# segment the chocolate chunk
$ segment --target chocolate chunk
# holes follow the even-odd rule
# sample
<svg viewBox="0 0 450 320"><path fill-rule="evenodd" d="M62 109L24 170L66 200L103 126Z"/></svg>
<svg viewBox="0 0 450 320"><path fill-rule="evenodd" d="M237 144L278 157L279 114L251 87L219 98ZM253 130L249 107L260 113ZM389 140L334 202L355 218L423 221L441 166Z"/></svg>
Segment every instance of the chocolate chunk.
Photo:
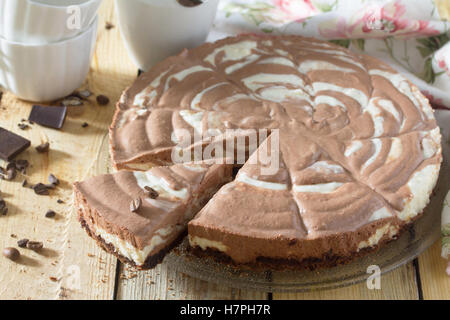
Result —
<svg viewBox="0 0 450 320"><path fill-rule="evenodd" d="M61 184L60 183L59 179L54 175L52 174L51 173L48 177L48 182L49 180L50 184L57 185Z"/></svg>
<svg viewBox="0 0 450 320"><path fill-rule="evenodd" d="M0 127L0 158L4 160L9 161L13 159L17 155L26 149L31 145L30 141L26 139L7 130Z"/></svg>
<svg viewBox="0 0 450 320"><path fill-rule="evenodd" d="M45 143L43 143L39 145L35 148L38 151L36 152L43 153L48 152L49 148L49 143L47 142Z"/></svg>
<svg viewBox="0 0 450 320"><path fill-rule="evenodd" d="M106 22L105 25L105 29L108 30L109 30L115 27L111 22Z"/></svg>
<svg viewBox="0 0 450 320"><path fill-rule="evenodd" d="M32 186L32 188L37 195L49 195L48 187L41 183L39 183L37 184Z"/></svg>
<svg viewBox="0 0 450 320"><path fill-rule="evenodd" d="M130 207L130 211L133 212L137 212L139 209L141 205L141 199L139 198L137 198L132 201L131 200Z"/></svg>
<svg viewBox="0 0 450 320"><path fill-rule="evenodd" d="M66 116L67 110L67 106L47 106L33 105L31 112L29 116L29 120L41 125L57 129L60 129L63 125Z"/></svg>
<svg viewBox="0 0 450 320"><path fill-rule="evenodd" d="M201 0L177 0L178 3L183 6L188 7L192 7L200 5L205 1Z"/></svg>
<svg viewBox="0 0 450 320"><path fill-rule="evenodd" d="M26 244L30 241L27 239L22 239L17 241L17 245L22 248L24 248L28 245Z"/></svg>
<svg viewBox="0 0 450 320"><path fill-rule="evenodd" d="M79 106L83 105L83 102L78 97L74 97L72 96L67 98L62 101L63 106Z"/></svg>
<svg viewBox="0 0 450 320"><path fill-rule="evenodd" d="M2 199L0 197L0 214L2 215L6 215L8 211L8 209L6 205L6 202Z"/></svg>
<svg viewBox="0 0 450 320"><path fill-rule="evenodd" d="M98 104L103 106L109 104L109 100L110 101L108 97L104 95L101 94L96 97L96 100Z"/></svg>
<svg viewBox="0 0 450 320"><path fill-rule="evenodd" d="M27 248L30 249L34 250L38 250L42 248L43 248L43 243L38 241L28 241L26 245Z"/></svg>
<svg viewBox="0 0 450 320"><path fill-rule="evenodd" d="M84 122L81 126L84 128L88 127L88 123L86 122Z"/></svg>
<svg viewBox="0 0 450 320"><path fill-rule="evenodd" d="M20 171L22 172L23 171L27 168L28 168L29 164L28 160L26 160L20 159L15 162L15 168Z"/></svg>
<svg viewBox="0 0 450 320"><path fill-rule="evenodd" d="M27 124L23 123L19 123L18 126L21 130L25 130L29 128L29 126Z"/></svg>
<svg viewBox="0 0 450 320"><path fill-rule="evenodd" d="M56 216L56 212L52 210L48 210L45 215L46 218L52 218Z"/></svg>
<svg viewBox="0 0 450 320"><path fill-rule="evenodd" d="M4 257L5 257L13 261L15 261L19 259L20 257L20 253L16 248L8 247L6 248L4 248L2 253Z"/></svg>
<svg viewBox="0 0 450 320"><path fill-rule="evenodd" d="M154 199L158 198L159 194L157 191L152 188L148 186L146 186L144 187L145 191L145 195L150 198L153 199Z"/></svg>

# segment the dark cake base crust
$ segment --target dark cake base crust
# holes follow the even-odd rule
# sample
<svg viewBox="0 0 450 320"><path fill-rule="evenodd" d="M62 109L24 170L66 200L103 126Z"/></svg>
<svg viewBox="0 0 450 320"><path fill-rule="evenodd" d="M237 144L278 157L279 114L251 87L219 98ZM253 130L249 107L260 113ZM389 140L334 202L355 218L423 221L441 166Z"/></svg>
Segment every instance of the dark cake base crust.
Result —
<svg viewBox="0 0 450 320"><path fill-rule="evenodd" d="M399 238L404 232L413 228L413 223L423 215L421 214L407 224L402 226L394 238L386 239L371 247L365 248L348 256L343 256L333 255L332 252L325 254L320 258L312 258L304 259L300 261L292 259L281 259L262 257L258 257L255 262L245 263L236 263L226 254L215 249L209 248L204 250L199 247L188 247L188 251L194 255L200 258L206 259L210 258L219 263L223 263L232 268L239 269L243 267L256 271L282 271L291 270L308 269L312 271L321 268L330 268L350 263L357 259L369 254L377 251L391 242Z"/></svg>
<svg viewBox="0 0 450 320"><path fill-rule="evenodd" d="M183 240L187 233L183 231L178 238L167 246L162 249L157 253L153 255L148 256L145 261L143 265L138 265L133 261L117 252L112 244L105 242L105 240L91 231L88 225L81 214L79 214L78 219L81 225L86 231L89 236L95 240L99 246L107 252L115 256L123 263L128 264L139 270L147 270L153 268L163 261L164 257L175 247Z"/></svg>

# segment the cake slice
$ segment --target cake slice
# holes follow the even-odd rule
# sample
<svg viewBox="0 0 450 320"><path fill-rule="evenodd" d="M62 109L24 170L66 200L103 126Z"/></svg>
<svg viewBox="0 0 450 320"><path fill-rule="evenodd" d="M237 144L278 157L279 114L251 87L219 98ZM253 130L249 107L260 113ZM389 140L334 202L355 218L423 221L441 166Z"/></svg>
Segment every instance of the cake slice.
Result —
<svg viewBox="0 0 450 320"><path fill-rule="evenodd" d="M223 164L208 164L204 162L200 163L178 164L165 167L156 167L146 172L136 171L125 171L93 177L82 182L74 183L75 202L80 222L90 236L96 240L106 251L115 255L123 262L128 263L140 269L149 269L161 262L167 252L184 236L187 223L223 184L231 180L232 176L232 166Z"/></svg>

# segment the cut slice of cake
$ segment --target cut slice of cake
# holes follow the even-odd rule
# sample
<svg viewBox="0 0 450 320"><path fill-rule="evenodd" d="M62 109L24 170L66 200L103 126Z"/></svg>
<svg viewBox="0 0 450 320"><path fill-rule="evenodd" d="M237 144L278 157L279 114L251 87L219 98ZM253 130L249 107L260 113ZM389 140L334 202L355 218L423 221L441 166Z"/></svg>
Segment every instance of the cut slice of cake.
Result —
<svg viewBox="0 0 450 320"><path fill-rule="evenodd" d="M221 186L232 179L232 166L223 164L208 164L204 162L197 164L179 164L166 167L157 167L145 172L137 172L126 171L94 177L74 184L75 204L78 211L79 221L91 237L95 239L107 251L117 256L121 261L129 263L139 269L147 269L153 267L162 260L164 256L184 235L187 224Z"/></svg>

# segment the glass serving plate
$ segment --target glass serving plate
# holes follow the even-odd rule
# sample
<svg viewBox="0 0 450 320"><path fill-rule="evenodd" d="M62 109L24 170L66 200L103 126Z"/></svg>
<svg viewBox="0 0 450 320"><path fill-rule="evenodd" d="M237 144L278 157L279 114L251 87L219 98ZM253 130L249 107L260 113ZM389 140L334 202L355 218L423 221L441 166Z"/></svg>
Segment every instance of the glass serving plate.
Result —
<svg viewBox="0 0 450 320"><path fill-rule="evenodd" d="M410 228L403 232L397 240L391 242L377 251L356 259L351 263L330 268L317 269L312 271L308 269L281 271L266 270L257 271L246 268L239 268L217 261L213 258L197 257L188 251L188 240L186 239L165 258L165 262L171 265L178 271L199 279L229 286L236 288L262 290L268 292L296 292L337 288L346 286L364 281L372 274L367 272L368 266L375 265L379 266L383 275L409 262L431 246L440 237L441 215L443 200L450 184L450 177L448 160L442 166L438 183L430 202L421 218L414 222Z"/></svg>

